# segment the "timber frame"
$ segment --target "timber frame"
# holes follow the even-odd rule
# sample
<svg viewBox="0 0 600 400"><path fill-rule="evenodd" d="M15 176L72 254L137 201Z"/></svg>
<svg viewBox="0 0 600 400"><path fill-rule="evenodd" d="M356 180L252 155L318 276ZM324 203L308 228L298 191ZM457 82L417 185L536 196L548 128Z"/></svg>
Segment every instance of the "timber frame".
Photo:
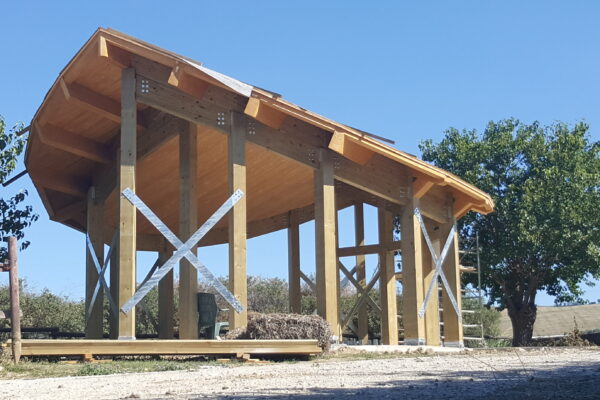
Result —
<svg viewBox="0 0 600 400"><path fill-rule="evenodd" d="M490 213L494 204L487 194L447 172L392 147L378 137L328 119L286 101L279 95L244 83L211 70L191 60L113 30L99 28L62 71L32 120L26 155L26 167L52 220L89 234L99 255L117 231L116 245L111 257L110 290L119 307L133 295L136 287L136 251L156 251L163 262L172 250L146 220L136 218L135 207L119 194L129 186L185 241L217 206L238 188L246 194L220 223L201 240L198 247L229 243L229 288L245 308L246 304L246 239L283 229L288 229L290 312L300 312L300 282L309 278L301 271L299 224L315 220L316 282L310 282L316 293L318 313L328 321L338 339L353 315L341 316L339 307L340 273L353 283L358 295L354 311L358 316L357 334L363 343L368 339L366 306L377 307L382 317L382 341L386 344L398 344L395 252L402 253L404 343L412 344L441 344L437 295L424 319L416 315L433 272L414 213L417 208L435 232L443 236L457 219L470 211ZM197 272L187 261L180 262L180 339L197 339ZM171 271L159 285L159 338L173 339L173 275ZM340 248L337 242L337 211L354 206L356 246ZM445 344L462 345L462 323L442 296ZM111 315L110 336L114 339L135 339L135 313ZM378 208L379 244L364 245L364 204ZM460 300L460 274L456 246L443 264L446 275ZM102 338L102 308L94 307L86 331L87 339ZM367 282L365 270L365 254L379 254L379 278ZM247 314L231 311L230 328L245 326ZM88 260L86 300L98 276ZM377 283L382 296L378 305L367 294ZM393 238L393 219L400 216L401 238ZM356 267L347 269L339 260L344 257L355 257Z"/></svg>

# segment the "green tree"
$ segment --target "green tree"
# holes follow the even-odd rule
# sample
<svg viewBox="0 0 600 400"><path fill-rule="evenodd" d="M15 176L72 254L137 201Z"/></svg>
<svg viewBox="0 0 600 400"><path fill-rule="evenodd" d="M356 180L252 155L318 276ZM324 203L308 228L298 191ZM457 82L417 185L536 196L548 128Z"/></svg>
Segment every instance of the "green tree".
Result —
<svg viewBox="0 0 600 400"><path fill-rule="evenodd" d="M30 243L27 241L21 241L24 237L24 230L39 218L33 211L31 206L22 204L26 198L28 194L26 190L21 190L14 196L7 198L0 197L0 241L5 241L8 236L15 236L21 243L21 251L28 247ZM23 137L16 134L22 127L22 125L17 125L7 132L4 119L0 115L0 183L4 183L16 168L18 163L18 159L25 147L26 141ZM6 246L0 246L0 262L7 257L7 251Z"/></svg>
<svg viewBox="0 0 600 400"><path fill-rule="evenodd" d="M496 203L496 211L486 216L470 213L460 221L461 240L472 241L478 231L481 249L483 283L489 297L489 303L507 308L513 327L513 346L524 345L531 340L536 314L536 294L542 290L556 298L557 303L578 299L583 292L580 285L600 276L600 143L590 141L587 124L581 122L572 127L560 122L544 128L536 122L530 125L512 119L488 124L482 135L474 130L460 132L455 129L449 129L440 143L435 144L430 140L420 144L424 159L459 176L490 194Z"/></svg>

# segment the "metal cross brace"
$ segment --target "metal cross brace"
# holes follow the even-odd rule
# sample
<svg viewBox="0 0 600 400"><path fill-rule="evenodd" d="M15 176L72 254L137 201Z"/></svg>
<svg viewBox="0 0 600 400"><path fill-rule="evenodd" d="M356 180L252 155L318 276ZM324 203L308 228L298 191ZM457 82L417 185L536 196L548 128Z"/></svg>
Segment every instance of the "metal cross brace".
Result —
<svg viewBox="0 0 600 400"><path fill-rule="evenodd" d="M89 234L86 233L86 241L89 252L98 274L98 279L91 299L87 310L86 311L86 323L90 321L91 313L101 287L102 287L108 299L111 309L116 316L118 313L118 308L112 297L107 283L105 279L104 275L110 263L111 255L114 248L117 236L117 233L115 232L108 252L102 266L101 266L96 253L90 239Z"/></svg>
<svg viewBox="0 0 600 400"><path fill-rule="evenodd" d="M439 258L437 255L427 231L419 209L415 207L414 214L419 222L419 223L432 257L432 259L435 264L435 272L418 315L422 319L425 314L425 310L433 292L434 288L438 283L438 277L440 277L446 290L446 294L450 300L459 318L461 318L461 311L458 306L456 299L443 271L442 267L449 250L451 244L454 238L456 230L456 224L453 224Z"/></svg>
<svg viewBox="0 0 600 400"><path fill-rule="evenodd" d="M351 320L353 315L357 312L358 308L366 301L367 296L361 296L355 303L350 311L342 323L342 330L346 327ZM380 274L380 270L378 265L374 275L369 283L364 290L365 293L369 293L379 278Z"/></svg>
<svg viewBox="0 0 600 400"><path fill-rule="evenodd" d="M214 287L221 296L238 312L242 311L243 307L235 297L208 269L205 265L200 262L196 256L191 250L241 198L244 194L240 189L236 190L184 244L131 189L126 188L122 193L125 198L133 204L176 249L172 256L146 281L146 283L137 290L133 297L123 304L121 311L127 314L138 303L143 299L150 290L157 285L162 278L184 257L206 278L208 284Z"/></svg>

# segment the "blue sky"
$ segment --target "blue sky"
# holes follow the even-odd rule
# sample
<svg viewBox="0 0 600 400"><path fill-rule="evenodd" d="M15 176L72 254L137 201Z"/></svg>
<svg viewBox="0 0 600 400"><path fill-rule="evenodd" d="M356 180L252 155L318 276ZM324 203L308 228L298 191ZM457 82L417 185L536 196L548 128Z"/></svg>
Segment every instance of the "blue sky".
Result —
<svg viewBox="0 0 600 400"><path fill-rule="evenodd" d="M59 72L98 26L111 27L203 62L207 67L282 94L289 100L331 118L395 140L398 148L419 155L418 143L427 138L439 140L447 127L483 129L487 121L511 117L550 124L557 120L572 123L585 119L590 125L593 140L600 140L600 75L597 68L600 61L600 3L592 1L517 1L489 2L475 1L369 2L347 1L191 1L163 2L119 0L99 3L80 1L14 1L3 4L0 28L0 111L9 125L20 120L28 122ZM28 178L6 188L0 188L5 197L24 187L31 192L30 200L41 215L40 221L27 232L33 246L22 254L21 273L35 290L45 287L76 299L84 295L84 236L57 223L50 222ZM250 274L285 277L287 273L287 255L285 231L249 241L248 270ZM201 250L200 257L215 273L224 274L227 268L227 250L223 245ZM306 272L314 271L313 226L307 223L302 228L302 266ZM367 209L367 242L376 242L375 210ZM139 280L154 260L150 254L140 256ZM341 232L352 231L347 210L340 217ZM586 299L600 299L600 288L587 289ZM352 237L342 234L341 245L352 245ZM553 299L541 295L539 303L550 305ZM5 283L7 276L1 274L0 283Z"/></svg>

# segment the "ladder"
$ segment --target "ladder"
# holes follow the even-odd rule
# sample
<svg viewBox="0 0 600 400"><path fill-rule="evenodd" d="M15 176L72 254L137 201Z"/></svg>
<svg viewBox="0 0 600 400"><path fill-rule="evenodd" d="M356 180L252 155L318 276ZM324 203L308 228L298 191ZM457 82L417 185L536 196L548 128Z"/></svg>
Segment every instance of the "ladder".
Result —
<svg viewBox="0 0 600 400"><path fill-rule="evenodd" d="M463 315L463 319L464 341L476 341L485 344L485 340L483 322L483 315L481 311L483 307L483 293L481 289L481 275L480 250L478 234L476 234L474 246L468 246L459 251L460 257L459 256L461 272L468 273L477 274L477 286L471 287L465 286L462 290L463 308L461 311ZM466 304L473 303L468 300L476 300L477 309L464 308ZM464 323L465 315L475 315L475 318L469 318L471 323Z"/></svg>

